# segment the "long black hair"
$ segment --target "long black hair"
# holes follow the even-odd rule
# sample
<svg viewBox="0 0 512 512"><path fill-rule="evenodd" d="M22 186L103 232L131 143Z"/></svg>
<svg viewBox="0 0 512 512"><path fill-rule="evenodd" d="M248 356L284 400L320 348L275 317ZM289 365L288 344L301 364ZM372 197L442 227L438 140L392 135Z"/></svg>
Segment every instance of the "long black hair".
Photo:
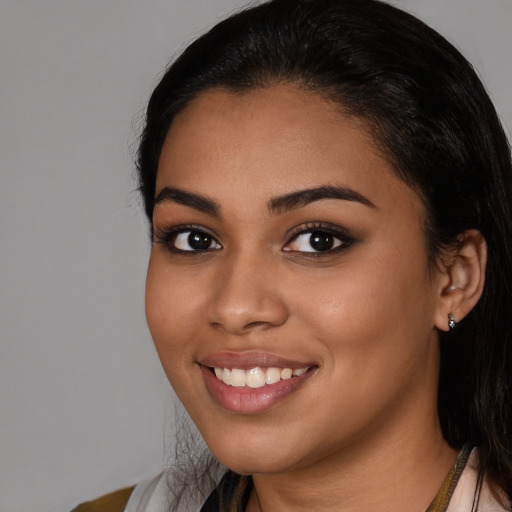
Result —
<svg viewBox="0 0 512 512"><path fill-rule="evenodd" d="M157 167L164 139L175 116L202 91L220 87L242 92L281 82L289 82L337 101L346 113L361 119L400 177L421 195L427 212L426 231L432 265L442 249L458 242L460 233L471 228L479 229L489 246L486 282L481 300L452 333L440 333L441 359L438 407L444 437L454 448L468 444L480 446L482 458L492 476L507 493L512 496L512 317L512 169L510 147L493 105L476 73L464 57L439 34L411 15L378 0L273 0L234 15L220 23L189 46L168 69L151 96L138 152L140 188L148 217L152 218Z"/></svg>

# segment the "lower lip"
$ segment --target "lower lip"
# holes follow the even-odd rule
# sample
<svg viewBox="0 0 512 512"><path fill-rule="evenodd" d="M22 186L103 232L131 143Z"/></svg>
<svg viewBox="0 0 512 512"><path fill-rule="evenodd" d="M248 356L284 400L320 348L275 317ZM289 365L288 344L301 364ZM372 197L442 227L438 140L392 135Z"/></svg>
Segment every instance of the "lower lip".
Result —
<svg viewBox="0 0 512 512"><path fill-rule="evenodd" d="M313 373L313 369L309 370L301 376L292 377L286 380L282 380L274 384L264 386L260 388L240 387L235 387L227 385L216 377L214 373L208 368L204 366L200 366L206 385L212 397L222 406L226 409L234 412L246 414L255 414L265 411L284 399L297 390Z"/></svg>

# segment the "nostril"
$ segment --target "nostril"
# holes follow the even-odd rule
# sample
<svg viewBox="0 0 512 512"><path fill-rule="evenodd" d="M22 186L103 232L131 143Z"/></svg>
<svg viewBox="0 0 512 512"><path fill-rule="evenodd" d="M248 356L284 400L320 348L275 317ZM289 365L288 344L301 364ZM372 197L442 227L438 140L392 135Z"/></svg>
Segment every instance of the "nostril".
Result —
<svg viewBox="0 0 512 512"><path fill-rule="evenodd" d="M269 323L268 322L260 321L249 322L245 327L245 330L254 330L263 329L267 327L268 327Z"/></svg>

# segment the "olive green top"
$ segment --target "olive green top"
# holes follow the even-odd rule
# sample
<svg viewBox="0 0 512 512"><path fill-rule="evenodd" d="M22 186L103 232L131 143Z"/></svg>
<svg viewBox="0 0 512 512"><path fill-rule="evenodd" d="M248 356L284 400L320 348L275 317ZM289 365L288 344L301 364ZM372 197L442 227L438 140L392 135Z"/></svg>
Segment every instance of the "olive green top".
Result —
<svg viewBox="0 0 512 512"><path fill-rule="evenodd" d="M135 486L127 487L112 493L106 495L91 501L86 502L74 508L71 512L123 512Z"/></svg>

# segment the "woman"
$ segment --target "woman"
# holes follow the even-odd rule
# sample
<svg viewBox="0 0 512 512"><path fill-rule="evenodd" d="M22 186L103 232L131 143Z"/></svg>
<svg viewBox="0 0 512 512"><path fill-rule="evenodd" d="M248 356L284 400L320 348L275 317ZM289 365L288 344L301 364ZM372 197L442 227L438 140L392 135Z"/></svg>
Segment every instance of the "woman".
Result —
<svg viewBox="0 0 512 512"><path fill-rule="evenodd" d="M128 510L190 510L285 511L290 510L511 511L512 479L512 425L511 268L511 165L509 144L486 92L468 62L441 36L410 15L375 0L275 0L228 18L188 47L166 73L151 97L139 151L140 186L154 239L145 293L148 324L167 376L214 456L230 471L219 482L183 468L123 493Z"/></svg>

